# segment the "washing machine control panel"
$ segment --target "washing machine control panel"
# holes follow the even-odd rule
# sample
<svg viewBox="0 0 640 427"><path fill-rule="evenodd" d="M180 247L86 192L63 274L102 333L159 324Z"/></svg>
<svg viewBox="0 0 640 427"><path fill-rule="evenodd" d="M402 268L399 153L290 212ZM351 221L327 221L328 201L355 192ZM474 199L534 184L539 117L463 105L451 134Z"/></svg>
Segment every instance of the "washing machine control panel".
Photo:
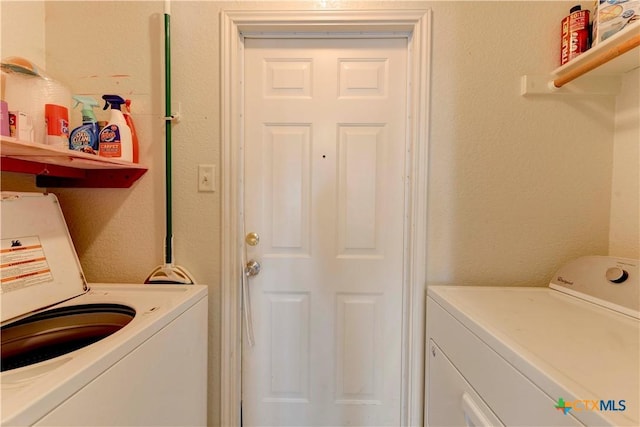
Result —
<svg viewBox="0 0 640 427"><path fill-rule="evenodd" d="M640 264L639 260L602 256L585 256L570 262L561 267L554 275L550 283L551 288L573 295L640 319Z"/></svg>

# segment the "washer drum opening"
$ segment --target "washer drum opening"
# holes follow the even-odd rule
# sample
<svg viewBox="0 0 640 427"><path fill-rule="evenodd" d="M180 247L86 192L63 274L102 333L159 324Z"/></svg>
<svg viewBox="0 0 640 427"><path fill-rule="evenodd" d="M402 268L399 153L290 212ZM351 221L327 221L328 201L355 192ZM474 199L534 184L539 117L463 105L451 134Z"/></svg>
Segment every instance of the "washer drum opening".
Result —
<svg viewBox="0 0 640 427"><path fill-rule="evenodd" d="M117 304L85 304L58 308L38 313L2 327L0 332L1 338L1 359L0 366L2 372L30 365L51 359L85 347L103 339L123 328L135 317L136 311L128 306Z"/></svg>

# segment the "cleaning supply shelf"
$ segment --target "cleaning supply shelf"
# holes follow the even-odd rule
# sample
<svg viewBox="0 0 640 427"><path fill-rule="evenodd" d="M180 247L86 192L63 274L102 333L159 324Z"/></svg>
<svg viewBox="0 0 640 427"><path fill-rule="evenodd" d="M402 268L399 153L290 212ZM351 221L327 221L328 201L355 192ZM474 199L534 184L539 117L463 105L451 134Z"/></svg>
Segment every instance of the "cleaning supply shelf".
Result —
<svg viewBox="0 0 640 427"><path fill-rule="evenodd" d="M636 23L631 25L590 49L573 60L554 70L550 76L527 75L522 77L521 95L539 94L587 94L617 95L620 85L620 76L640 66L640 24Z"/></svg>
<svg viewBox="0 0 640 427"><path fill-rule="evenodd" d="M32 174L36 176L36 186L41 187L114 188L129 188L147 171L146 167L126 161L106 158L86 153L34 143L22 141L10 137L2 136L1 140L1 161L0 166L2 171Z"/></svg>

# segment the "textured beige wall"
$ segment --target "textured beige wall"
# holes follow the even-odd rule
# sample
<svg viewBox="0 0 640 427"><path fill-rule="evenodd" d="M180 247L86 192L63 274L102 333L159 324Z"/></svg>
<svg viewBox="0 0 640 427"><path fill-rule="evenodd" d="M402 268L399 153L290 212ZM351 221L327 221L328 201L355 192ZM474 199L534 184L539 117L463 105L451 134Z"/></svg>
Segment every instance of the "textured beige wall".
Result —
<svg viewBox="0 0 640 427"><path fill-rule="evenodd" d="M197 164L214 163L220 173L220 80L219 14L221 9L364 8L429 8L433 9L432 90L430 129L428 272L429 283L543 285L557 266L578 255L616 253L616 236L627 233L638 241L637 211L622 213L625 219L612 226L611 249L609 244L615 100L611 98L522 97L518 94L521 74L546 74L557 66L559 20L567 13L567 2L343 2L337 1L251 2L172 1L173 99L182 105L182 121L173 127L175 261L190 270L199 281L210 286L210 424L218 424L219 398L220 288L219 274L221 194L197 192ZM46 28L46 71L70 86L73 92L99 94L111 91L131 98L140 139L141 161L150 169L131 189L53 190L59 196L86 275L90 281L141 282L162 259L164 236L164 138L162 85L162 1L90 2L46 1L44 19L35 4L32 26ZM637 174L615 174L613 194L637 190ZM33 189L31 177L2 174L2 189ZM17 9L2 2L2 47L8 46L5 24ZM618 112L638 105L637 86L618 106ZM24 39L24 57L43 48L38 40ZM626 152L616 155L616 169L633 169ZM29 32L24 25L11 31ZM630 132L638 130L637 119ZM628 127L618 125L618 133Z"/></svg>
<svg viewBox="0 0 640 427"><path fill-rule="evenodd" d="M557 34L558 21L566 12L566 3L530 2L450 3L434 3L434 43L432 92L428 272L430 283L497 284L508 283L519 285L547 283L554 269L569 259L586 253L607 254L613 130L613 100L603 98L519 97L520 76L527 74L547 74L557 66L558 45Z"/></svg>
<svg viewBox="0 0 640 427"><path fill-rule="evenodd" d="M626 74L623 78L623 84L621 92L616 101L615 133L613 165L611 217L609 251L610 255L640 259L640 110L640 68Z"/></svg>
<svg viewBox="0 0 640 427"><path fill-rule="evenodd" d="M44 3L40 1L14 1L0 0L0 16L1 22L0 31L0 57L5 58L11 56L21 56L29 59L43 68L45 64L45 12Z"/></svg>

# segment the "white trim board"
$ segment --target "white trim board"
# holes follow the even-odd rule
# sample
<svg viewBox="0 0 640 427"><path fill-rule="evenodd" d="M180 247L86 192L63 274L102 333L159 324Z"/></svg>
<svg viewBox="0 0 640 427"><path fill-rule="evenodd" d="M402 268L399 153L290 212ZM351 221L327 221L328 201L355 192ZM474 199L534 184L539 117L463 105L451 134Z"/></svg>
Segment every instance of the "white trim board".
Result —
<svg viewBox="0 0 640 427"><path fill-rule="evenodd" d="M403 300L404 319L401 333L403 338L402 425L422 425L424 394L424 329L426 285L427 178L428 152L431 12L427 10L379 10L240 11L226 10L221 12L221 89L222 185L221 334L221 381L220 426L240 426L241 380L242 306L240 282L242 272L241 253L243 238L241 225L243 180L242 166L243 124L242 62L245 37L271 37L294 38L325 37L403 37L408 39L409 68L408 107L408 139L406 143L408 180L407 178L407 218L405 230L405 285Z"/></svg>

